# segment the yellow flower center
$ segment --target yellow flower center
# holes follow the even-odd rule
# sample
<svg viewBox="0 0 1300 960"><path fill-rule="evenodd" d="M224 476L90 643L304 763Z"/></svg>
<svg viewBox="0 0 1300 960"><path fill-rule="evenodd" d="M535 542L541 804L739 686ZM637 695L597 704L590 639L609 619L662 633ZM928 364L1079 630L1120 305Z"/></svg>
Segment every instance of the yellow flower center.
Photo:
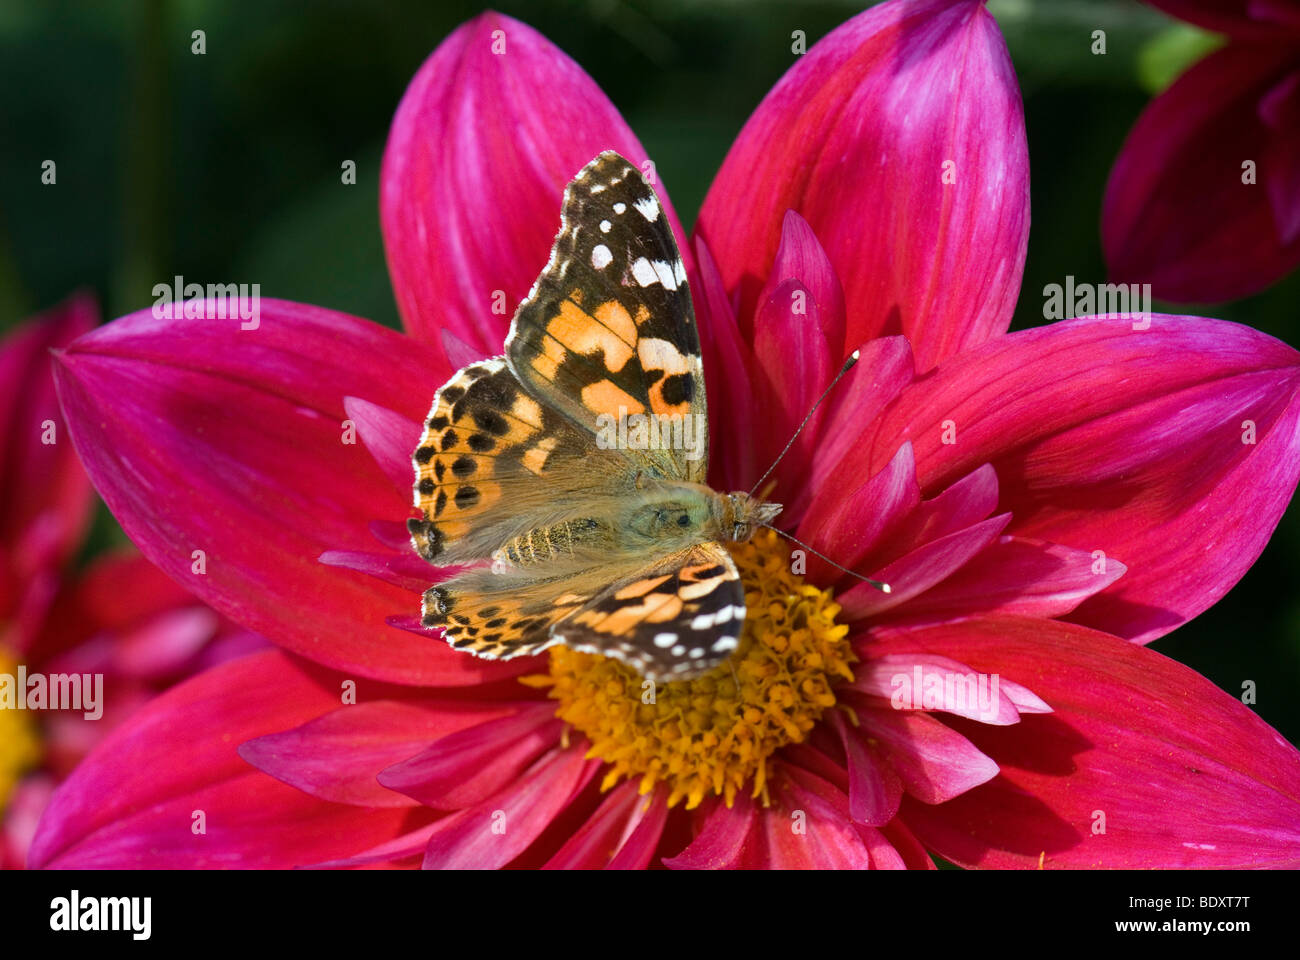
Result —
<svg viewBox="0 0 1300 960"><path fill-rule="evenodd" d="M35 726L28 711L8 709L0 705L0 815L4 812L13 789L22 775L38 763L41 756L41 745ZM17 660L5 649L0 646L0 677L4 677L4 682L16 684L17 670ZM25 691L17 691L17 697L25 697Z"/></svg>
<svg viewBox="0 0 1300 960"><path fill-rule="evenodd" d="M790 553L777 534L763 529L750 542L730 547L742 577L748 613L736 655L715 670L695 679L651 686L633 669L615 660L559 647L550 650L550 674L523 678L529 686L550 687L549 696L559 702L557 716L585 735L592 744L588 755L610 764L601 789L608 789L624 778L639 777L641 794L649 793L659 782L668 785L670 807L685 798L687 809L697 806L711 791L731 805L737 793L752 781L751 796L767 798L767 760L784 745L804 741L825 711L836 703L832 684L854 679L849 665L856 660L847 641L848 626L834 622L840 610L829 590L819 590L791 572Z"/></svg>

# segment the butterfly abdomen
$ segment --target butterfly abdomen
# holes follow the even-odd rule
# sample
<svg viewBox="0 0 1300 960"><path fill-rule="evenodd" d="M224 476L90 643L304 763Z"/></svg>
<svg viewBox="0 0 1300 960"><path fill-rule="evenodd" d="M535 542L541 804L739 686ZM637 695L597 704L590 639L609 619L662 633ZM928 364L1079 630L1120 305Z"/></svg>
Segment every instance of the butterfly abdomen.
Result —
<svg viewBox="0 0 1300 960"><path fill-rule="evenodd" d="M608 535L608 531L598 520L588 518L565 521L531 530L512 539L492 555L494 562L519 567L576 557L580 549L591 546Z"/></svg>

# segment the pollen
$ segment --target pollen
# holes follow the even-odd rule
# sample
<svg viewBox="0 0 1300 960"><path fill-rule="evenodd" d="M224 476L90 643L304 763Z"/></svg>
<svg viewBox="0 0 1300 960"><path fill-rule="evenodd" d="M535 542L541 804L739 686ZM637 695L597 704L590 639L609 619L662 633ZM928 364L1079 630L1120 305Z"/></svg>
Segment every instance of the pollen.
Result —
<svg viewBox="0 0 1300 960"><path fill-rule="evenodd" d="M589 757L603 760L608 766L601 788L607 790L624 779L637 779L643 795L662 783L667 786L669 806L683 802L690 810L711 794L722 797L729 807L742 789L767 803L768 763L775 752L786 745L805 741L826 710L836 705L835 685L852 681L854 656L847 639L848 625L835 623L840 610L830 592L805 583L792 570L790 551L775 533L762 529L751 541L730 547L744 584L747 615L736 655L710 673L690 680L654 685L617 660L557 647L551 649L549 674L522 678L531 687L549 687L549 697L559 702L556 715L590 741Z"/></svg>
<svg viewBox="0 0 1300 960"><path fill-rule="evenodd" d="M34 725L28 712L7 708L0 704L0 816L4 813L13 789L23 774L39 762L41 755L41 745ZM0 646L0 678L5 678L12 684L17 674L16 661L4 648Z"/></svg>

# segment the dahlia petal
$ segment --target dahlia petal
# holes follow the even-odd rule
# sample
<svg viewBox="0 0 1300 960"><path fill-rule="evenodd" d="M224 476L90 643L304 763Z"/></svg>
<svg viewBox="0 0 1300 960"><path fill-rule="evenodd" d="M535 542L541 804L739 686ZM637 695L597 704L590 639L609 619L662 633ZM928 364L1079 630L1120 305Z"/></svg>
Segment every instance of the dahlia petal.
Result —
<svg viewBox="0 0 1300 960"><path fill-rule="evenodd" d="M596 811L545 865L543 869L645 869L652 861L667 818L666 791L662 790L648 797L640 795L635 781L625 781L609 793Z"/></svg>
<svg viewBox="0 0 1300 960"><path fill-rule="evenodd" d="M757 448L760 463L773 463L814 405L832 377L834 361L819 322L820 308L800 280L782 281L759 305L753 335L755 388L758 422L764 425ZM803 478L813 460L810 454L824 412L818 409L772 475L776 482L774 496L779 499L804 487Z"/></svg>
<svg viewBox="0 0 1300 960"><path fill-rule="evenodd" d="M609 100L577 64L530 26L490 11L462 25L439 46L412 79L393 119L381 174L381 224L397 301L407 331L434 344L443 328L486 356L499 354L513 312L544 266L558 227L564 185L601 151L612 148L645 170L646 152ZM661 182L654 185L680 240L683 235Z"/></svg>
<svg viewBox="0 0 1300 960"><path fill-rule="evenodd" d="M1300 132L1300 74L1298 70L1291 73L1261 99L1259 107L1261 118L1269 128L1270 136L1266 144L1262 164L1265 170L1265 183L1279 239L1284 246L1300 241ZM1300 36L1296 45L1300 48Z"/></svg>
<svg viewBox="0 0 1300 960"><path fill-rule="evenodd" d="M90 516L93 491L70 442L50 375L50 349L62 347L95 326L99 315L94 299L80 293L23 324L0 341L0 422L6 425L0 448L0 617L0 621L16 621L20 634L9 641L23 648L32 641L56 585L50 574L70 558L80 543Z"/></svg>
<svg viewBox="0 0 1300 960"><path fill-rule="evenodd" d="M1008 535L1042 539L1128 562L1126 575L1070 613L1072 619L1143 643L1162 635L1216 602L1257 558L1282 514L1299 478L1300 353L1248 327L1203 319L1155 315L1149 329L1136 331L1128 320L1086 318L1014 333L947 363L924 383L907 388L880 424L878 438L862 452L864 473L892 456L900 437L913 441L922 490L940 489L976 466L991 461L999 474L1001 507L1014 513ZM943 443L946 424L955 432L955 443Z"/></svg>
<svg viewBox="0 0 1300 960"><path fill-rule="evenodd" d="M996 470L989 464L984 464L946 488L934 498L921 501L916 510L882 548L900 556L924 544L969 527L989 517L996 508L998 501L998 483Z"/></svg>
<svg viewBox="0 0 1300 960"><path fill-rule="evenodd" d="M880 651L919 651L956 658L980 671L1027 680L1056 710L1051 716L1027 717L1014 727L962 726L968 737L1001 768L1000 777L934 809L905 801L901 817L926 846L950 861L967 866L1006 867L1048 866L1126 868L1225 868L1300 865L1300 753L1244 705L1190 669L1155 652L1071 623L999 615L919 628L880 630L877 640Z"/></svg>
<svg viewBox="0 0 1300 960"><path fill-rule="evenodd" d="M867 850L871 869L905 870L909 867L900 853L896 850L883 833L873 827L858 824L857 832Z"/></svg>
<svg viewBox="0 0 1300 960"><path fill-rule="evenodd" d="M1096 558L1090 553L1039 540L1003 536L989 546L977 557L948 579L910 601L905 608L894 611L894 618L919 618L938 619L982 612L1012 613L1049 619L1064 616L1072 611L1082 602L1119 579L1128 568L1114 558Z"/></svg>
<svg viewBox="0 0 1300 960"><path fill-rule="evenodd" d="M860 707L857 714L868 735L878 740L887 753L890 763L901 779L906 792L926 804L942 804L992 779L998 772L998 764L958 731L926 713L867 707Z"/></svg>
<svg viewBox="0 0 1300 960"><path fill-rule="evenodd" d="M455 813L438 822L431 834L424 858L425 869L495 869L503 867L524 852L592 777L600 765L598 761L584 761L582 748L576 745L563 749L557 748L541 758L519 779L475 807Z"/></svg>
<svg viewBox="0 0 1300 960"><path fill-rule="evenodd" d="M1224 33L1236 38L1286 42L1286 29L1295 35L1296 40L1300 41L1300 5L1294 0L1147 0L1153 5L1178 18L1198 25L1215 32Z"/></svg>
<svg viewBox="0 0 1300 960"><path fill-rule="evenodd" d="M238 744L271 731L300 724L335 708L339 702L339 677L301 663L281 653L270 651L235 660L192 678L146 704L102 742L55 792L33 840L28 862L35 867L107 868L290 867L345 855L397 835L405 811L397 808L371 809L323 802L249 767L237 754ZM206 832L198 830L200 811Z"/></svg>
<svg viewBox="0 0 1300 960"><path fill-rule="evenodd" d="M836 502L851 494L860 482L861 475L840 469L848 455L862 444L863 433L915 376L910 346L905 337L882 337L860 346L858 362L827 397L824 403L826 413L820 420L820 427L811 442L817 467L801 486L795 498L786 504L785 514L792 519L803 518L813 503Z"/></svg>
<svg viewBox="0 0 1300 960"><path fill-rule="evenodd" d="M941 689L946 676L970 676L974 672L966 665L946 657L918 654L897 654L872 657L858 673L851 687L863 693L890 701L905 688L914 698L923 697L926 686L937 676ZM981 710L978 702L967 702L967 696L955 697L951 703L946 700L936 709L979 722L997 725L1009 725L1019 722L1019 713L1010 697L998 691L992 691L997 696L994 702L992 696L986 710Z"/></svg>
<svg viewBox="0 0 1300 960"><path fill-rule="evenodd" d="M291 730L265 735L242 744L237 752L245 761L275 778L320 799L363 806L386 807L416 806L417 801L378 784L377 775L381 770L420 752L432 741L505 713L504 709L472 703L381 700L342 706Z"/></svg>
<svg viewBox="0 0 1300 960"><path fill-rule="evenodd" d="M1294 69L1294 51L1286 45L1229 44L1194 65L1147 107L1130 132L1110 175L1101 218L1103 246L1111 278L1122 283L1150 283L1155 297L1180 302L1215 302L1239 298L1264 289L1300 263L1300 239L1282 240L1270 198L1294 182L1294 172L1268 167L1268 160L1286 158L1290 149L1277 138L1295 140L1295 127L1272 129L1257 110L1262 98ZM1244 163L1254 163L1258 182L1246 176Z"/></svg>
<svg viewBox="0 0 1300 960"><path fill-rule="evenodd" d="M485 354L482 350L467 343L449 330L444 328L439 333L441 342L450 367L457 370L486 358L490 354Z"/></svg>
<svg viewBox="0 0 1300 960"><path fill-rule="evenodd" d="M753 845L749 842L758 822L758 806L747 793L736 796L731 808L719 801L713 802L712 807L703 817L703 821L693 841L678 856L663 859L663 864L672 869L734 869L743 866L747 847Z"/></svg>
<svg viewBox="0 0 1300 960"><path fill-rule="evenodd" d="M419 594L439 579L439 568L434 568L413 553L386 553L359 551L336 551L323 552L319 561L329 566L349 569L365 573L410 593Z"/></svg>
<svg viewBox="0 0 1300 960"><path fill-rule="evenodd" d="M398 837L384 842L353 856L311 864L309 868L320 869L346 869L385 863L392 863L416 857L422 857L430 837L437 826L437 821L415 828Z"/></svg>
<svg viewBox="0 0 1300 960"><path fill-rule="evenodd" d="M706 244L697 236L694 245L698 266L700 292L695 301L701 339L709 405L710 441L713 470L721 476L720 489L747 489L760 477L755 440L755 404L753 394L753 356L738 330L734 313Z"/></svg>
<svg viewBox="0 0 1300 960"><path fill-rule="evenodd" d="M890 585L891 590L887 593L868 583L858 583L837 597L847 619L859 619L897 608L959 570L994 541L1010 521L1011 514L1002 514L928 543L874 572L872 578Z"/></svg>
<svg viewBox="0 0 1300 960"><path fill-rule="evenodd" d="M343 397L343 405L347 417L355 423L357 433L379 467L390 480L400 495L408 500L413 499L415 471L411 456L419 443L422 431L419 423L383 407L355 397Z"/></svg>
<svg viewBox="0 0 1300 960"><path fill-rule="evenodd" d="M831 718L845 750L848 777L850 817L854 822L871 826L881 826L891 821L898 812L903 791L899 777L858 728L848 724L837 710L831 714Z"/></svg>
<svg viewBox="0 0 1300 960"><path fill-rule="evenodd" d="M896 818L879 831L887 840L892 848L902 859L907 869L938 870L937 866L923 846L900 819ZM873 847L873 864L875 855Z"/></svg>
<svg viewBox="0 0 1300 960"><path fill-rule="evenodd" d="M921 502L911 443L903 442L887 465L846 496L838 497L829 491L823 492L811 506L798 527L797 536L851 570L868 556L889 531L905 521ZM840 572L813 555L809 560L809 580L819 583L833 582L841 576Z"/></svg>
<svg viewBox="0 0 1300 960"><path fill-rule="evenodd" d="M809 224L795 210L787 210L783 217L780 240L765 291L769 294L790 279L798 280L818 307L816 317L820 331L834 361L843 360L847 354L845 343L846 309L840 280Z"/></svg>
<svg viewBox="0 0 1300 960"><path fill-rule="evenodd" d="M451 732L423 750L411 754L379 773L378 782L388 789L397 791L436 809L457 810L480 804L515 780L540 756L559 742L563 723L554 717L554 705L548 702L520 704L504 715Z"/></svg>
<svg viewBox="0 0 1300 960"><path fill-rule="evenodd" d="M760 835L764 849L759 855L764 866L774 869L867 869L870 863L868 848L850 818L848 800L836 787L807 770L793 766L788 768L776 791L782 802L760 812Z"/></svg>
<svg viewBox="0 0 1300 960"><path fill-rule="evenodd" d="M944 357L1006 331L1018 293L1028 234L1028 162L1019 90L1005 45L994 21L980 3L886 2L852 18L801 56L753 114L728 155L703 205L697 230L715 254L726 288L741 291L740 316L751 316L779 246L785 210L797 210L816 235L842 283L848 308L846 344L858 344L884 333L905 333L913 343L918 370L927 370Z"/></svg>
<svg viewBox="0 0 1300 960"><path fill-rule="evenodd" d="M261 300L259 328L241 331L239 322L179 317L180 309L137 312L79 339L59 358L55 378L78 452L113 513L148 558L216 609L284 647L325 664L372 677L417 684L471 685L496 674L495 667L381 625L395 611L418 608L418 597L374 579L317 562L327 550L366 550L374 545L367 524L376 517L405 518L411 509L361 446L345 443L343 395L359 396L416 421L423 416L440 369L425 348L398 334L350 316L282 301Z"/></svg>

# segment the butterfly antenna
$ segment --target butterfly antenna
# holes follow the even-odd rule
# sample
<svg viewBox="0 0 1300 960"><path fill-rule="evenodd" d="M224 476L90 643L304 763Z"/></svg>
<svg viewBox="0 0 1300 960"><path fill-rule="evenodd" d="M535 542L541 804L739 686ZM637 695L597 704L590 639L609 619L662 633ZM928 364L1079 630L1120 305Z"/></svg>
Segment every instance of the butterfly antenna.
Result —
<svg viewBox="0 0 1300 960"><path fill-rule="evenodd" d="M759 524L788 539L841 571L867 583L886 594L892 593L892 588L889 584L866 577L840 564L809 545L799 540L789 533L765 523Z"/></svg>
<svg viewBox="0 0 1300 960"><path fill-rule="evenodd" d="M780 453L751 489L750 496L759 488L788 452L799 435L820 405L839 381L858 361L860 354L860 350L855 350L846 361L839 372L812 406L787 443Z"/></svg>

